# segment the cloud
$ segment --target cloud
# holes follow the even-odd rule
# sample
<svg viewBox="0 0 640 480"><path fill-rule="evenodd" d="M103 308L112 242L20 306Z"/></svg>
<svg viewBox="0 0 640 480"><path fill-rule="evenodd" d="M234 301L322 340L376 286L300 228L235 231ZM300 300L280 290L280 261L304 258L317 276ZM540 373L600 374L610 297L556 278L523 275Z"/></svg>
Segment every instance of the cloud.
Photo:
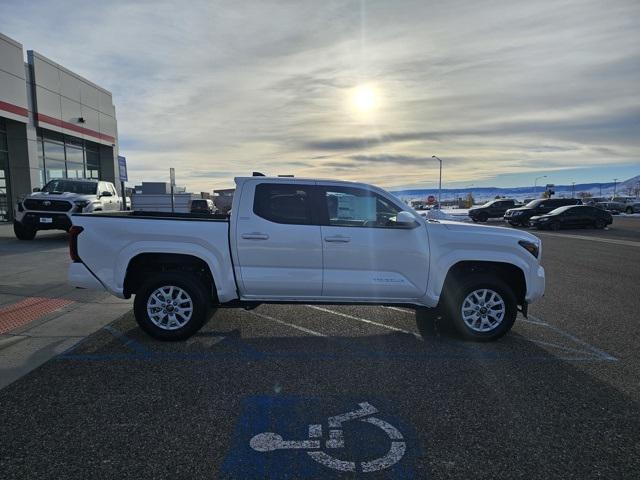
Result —
<svg viewBox="0 0 640 480"><path fill-rule="evenodd" d="M391 2L333 0L289 2L270 1L230 2L195 0L188 4L167 0L83 2L79 0L33 1L2 0L2 32L112 91L117 111L121 153L127 156L133 181L165 179L169 167L176 167L179 179L195 191L231 186L233 176L259 171L371 181L386 187L430 182L437 169L432 153L446 159L448 181L477 183L503 175L543 168L556 170L610 164L637 165L640 154L640 54L640 3L633 1L530 2L525 0L423 2L418 0ZM380 106L370 115L360 115L349 103L353 87L362 84L375 85Z"/></svg>

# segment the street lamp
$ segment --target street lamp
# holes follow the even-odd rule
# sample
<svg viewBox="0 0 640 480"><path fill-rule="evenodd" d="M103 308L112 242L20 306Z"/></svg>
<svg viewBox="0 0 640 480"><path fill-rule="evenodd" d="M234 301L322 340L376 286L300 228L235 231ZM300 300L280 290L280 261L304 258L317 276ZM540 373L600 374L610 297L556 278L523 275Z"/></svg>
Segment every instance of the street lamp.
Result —
<svg viewBox="0 0 640 480"><path fill-rule="evenodd" d="M616 195L617 181L619 179L615 178L614 181L614 190L613 197L617 196Z"/></svg>
<svg viewBox="0 0 640 480"><path fill-rule="evenodd" d="M537 182L538 180L544 178L548 178L546 177L548 176L545 175L535 178L534 183L534 196L537 195Z"/></svg>
<svg viewBox="0 0 640 480"><path fill-rule="evenodd" d="M572 182L572 197L570 198L575 198L575 182Z"/></svg>
<svg viewBox="0 0 640 480"><path fill-rule="evenodd" d="M441 184L442 178L442 160L436 156L432 154L432 158L438 160L439 162L440 173L439 174L439 178L438 199L438 209L441 209L441 202L440 204L441 198L441 190L442 182Z"/></svg>

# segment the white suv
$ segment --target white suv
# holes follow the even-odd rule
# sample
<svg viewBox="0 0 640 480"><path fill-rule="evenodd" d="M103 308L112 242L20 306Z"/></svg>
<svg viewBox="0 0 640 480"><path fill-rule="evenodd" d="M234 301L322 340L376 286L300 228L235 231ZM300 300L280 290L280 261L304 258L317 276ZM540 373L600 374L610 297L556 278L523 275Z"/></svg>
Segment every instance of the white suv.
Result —
<svg viewBox="0 0 640 480"><path fill-rule="evenodd" d="M38 230L61 230L68 231L72 224L71 217L72 213L89 213L97 211L117 211L121 209L122 201L112 183L103 181L72 179L57 179L49 181L41 190L36 190L17 204L14 223L14 233L19 240L32 240Z"/></svg>

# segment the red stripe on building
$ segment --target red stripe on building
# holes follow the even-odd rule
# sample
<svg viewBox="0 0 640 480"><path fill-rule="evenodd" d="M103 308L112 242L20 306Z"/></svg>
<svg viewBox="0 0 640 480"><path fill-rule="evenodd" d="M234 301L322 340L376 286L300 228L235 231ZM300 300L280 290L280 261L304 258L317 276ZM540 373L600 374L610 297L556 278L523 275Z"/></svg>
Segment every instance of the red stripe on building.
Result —
<svg viewBox="0 0 640 480"><path fill-rule="evenodd" d="M115 138L111 136L97 132L93 130L78 126L44 114L38 113L37 116L38 122L42 122L79 133L91 136L107 141L111 143L115 143Z"/></svg>
<svg viewBox="0 0 640 480"><path fill-rule="evenodd" d="M66 299L55 299L36 297L30 297L16 303L6 306L0 307L0 334L10 331L27 324L37 319L76 302Z"/></svg>
<svg viewBox="0 0 640 480"><path fill-rule="evenodd" d="M27 117L28 117L28 110L25 108L15 105L6 102L0 101L0 110L1 110L22 116Z"/></svg>

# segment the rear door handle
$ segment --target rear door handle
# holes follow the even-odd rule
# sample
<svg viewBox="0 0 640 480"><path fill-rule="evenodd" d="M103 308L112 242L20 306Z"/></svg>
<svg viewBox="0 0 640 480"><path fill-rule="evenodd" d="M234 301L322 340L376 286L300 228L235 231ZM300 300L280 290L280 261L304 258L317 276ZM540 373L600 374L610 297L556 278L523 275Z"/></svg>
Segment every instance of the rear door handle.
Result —
<svg viewBox="0 0 640 480"><path fill-rule="evenodd" d="M244 239L253 240L265 240L269 239L269 235L263 233L257 232L252 232L250 233L245 233L240 236Z"/></svg>
<svg viewBox="0 0 640 480"><path fill-rule="evenodd" d="M336 243L347 243L351 241L351 237L339 235L337 236L332 236L326 237L324 238L325 242Z"/></svg>

